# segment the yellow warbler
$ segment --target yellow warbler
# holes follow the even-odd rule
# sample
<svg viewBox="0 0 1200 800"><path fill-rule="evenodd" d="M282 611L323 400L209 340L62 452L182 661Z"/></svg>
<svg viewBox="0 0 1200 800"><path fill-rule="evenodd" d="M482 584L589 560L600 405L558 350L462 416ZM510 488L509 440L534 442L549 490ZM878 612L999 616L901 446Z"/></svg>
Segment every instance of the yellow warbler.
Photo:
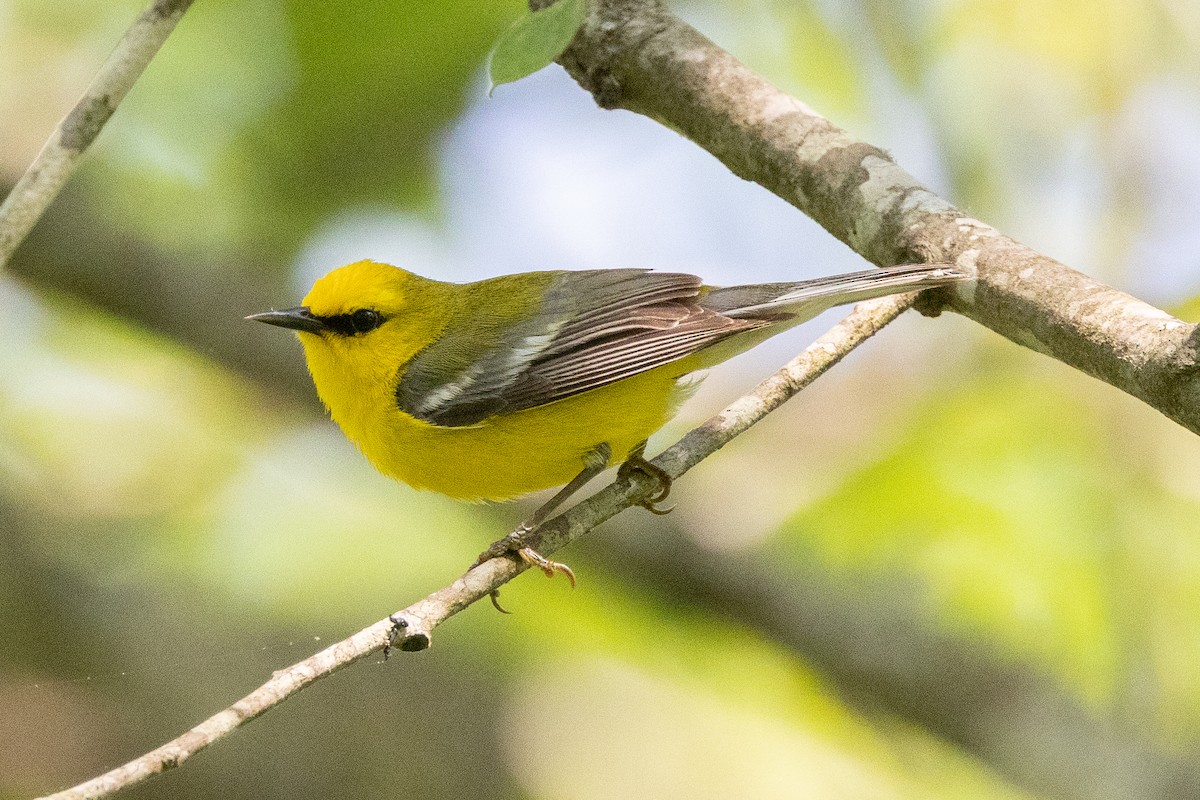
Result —
<svg viewBox="0 0 1200 800"><path fill-rule="evenodd" d="M947 266L900 266L803 281L716 288L691 275L634 269L529 272L460 285L431 280L387 264L361 261L339 268L317 281L299 307L251 315L247 318L296 330L318 393L336 423L381 472L415 486L470 500L505 499L565 483L568 488L535 515L535 523L582 483L612 463L632 459L638 468L653 470L640 457L646 439L668 421L696 383L688 374L713 366L833 306L889 294L947 285L967 276ZM522 547L517 535L491 555L510 548L549 572L563 568Z"/></svg>

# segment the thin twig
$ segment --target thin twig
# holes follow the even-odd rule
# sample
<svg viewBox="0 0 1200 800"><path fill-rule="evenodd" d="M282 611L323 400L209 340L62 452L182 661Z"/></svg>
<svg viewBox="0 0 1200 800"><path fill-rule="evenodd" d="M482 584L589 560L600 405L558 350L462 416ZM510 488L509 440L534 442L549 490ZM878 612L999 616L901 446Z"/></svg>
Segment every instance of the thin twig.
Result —
<svg viewBox="0 0 1200 800"><path fill-rule="evenodd" d="M80 162L84 154L194 0L154 0L128 29L73 109L60 121L37 156L0 207L0 270L5 266L13 253L57 196Z"/></svg>
<svg viewBox="0 0 1200 800"><path fill-rule="evenodd" d="M257 689L175 739L107 773L43 800L76 800L106 797L175 766L266 712L314 682L392 645L403 651L418 651L429 647L433 630L442 622L498 588L528 568L516 559L497 558L479 565L448 586L304 660L279 671ZM660 454L653 462L676 479L789 399L911 306L917 295L907 294L865 302L767 380ZM538 531L534 547L542 553L552 553L635 503L647 492L657 488L650 478L636 474L627 481L621 479L548 522Z"/></svg>

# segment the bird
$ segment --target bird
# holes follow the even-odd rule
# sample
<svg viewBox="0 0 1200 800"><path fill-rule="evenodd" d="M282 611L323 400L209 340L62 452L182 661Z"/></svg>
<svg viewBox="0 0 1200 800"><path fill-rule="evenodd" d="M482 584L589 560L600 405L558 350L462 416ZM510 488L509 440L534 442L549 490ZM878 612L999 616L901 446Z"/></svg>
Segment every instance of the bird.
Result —
<svg viewBox="0 0 1200 800"><path fill-rule="evenodd" d="M639 470L657 480L658 488L641 503L657 513L670 490L670 476L643 458L647 439L668 421L699 384L698 374L831 307L886 295L945 286L967 279L969 275L950 265L903 265L797 281L714 287L691 274L635 268L534 271L463 283L441 282L380 261L362 260L337 268L316 281L299 306L248 315L247 319L296 331L316 390L333 421L381 473L413 486L469 501L500 501L557 486L564 487L512 533L493 544L476 563L510 553L551 576L560 572L575 582L569 566L545 558L526 543L528 535L571 495L604 469L619 463L623 475Z"/></svg>

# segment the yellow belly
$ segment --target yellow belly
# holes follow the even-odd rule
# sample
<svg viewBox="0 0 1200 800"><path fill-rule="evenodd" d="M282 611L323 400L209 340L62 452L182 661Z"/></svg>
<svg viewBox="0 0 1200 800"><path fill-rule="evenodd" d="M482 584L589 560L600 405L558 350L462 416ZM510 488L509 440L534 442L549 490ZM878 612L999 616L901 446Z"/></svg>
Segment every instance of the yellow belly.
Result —
<svg viewBox="0 0 1200 800"><path fill-rule="evenodd" d="M393 403L371 405L382 410L377 414L339 414L337 408L330 408L336 421L379 471L411 485L466 500L502 500L567 483L584 467L584 456L603 442L612 447L611 463L620 463L634 447L666 423L689 393L690 385L680 386L678 365L667 365L638 376L550 404L492 418L472 427L440 428L402 413Z"/></svg>

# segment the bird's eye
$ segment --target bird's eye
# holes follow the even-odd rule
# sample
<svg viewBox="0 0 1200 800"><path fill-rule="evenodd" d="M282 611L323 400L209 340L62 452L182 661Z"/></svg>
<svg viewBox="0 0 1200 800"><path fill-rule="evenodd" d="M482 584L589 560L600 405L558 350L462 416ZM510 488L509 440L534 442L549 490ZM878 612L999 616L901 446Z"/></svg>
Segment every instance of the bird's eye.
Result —
<svg viewBox="0 0 1200 800"><path fill-rule="evenodd" d="M354 332L357 334L364 334L378 327L384 320L381 313L373 309L357 309L351 316L351 320Z"/></svg>

